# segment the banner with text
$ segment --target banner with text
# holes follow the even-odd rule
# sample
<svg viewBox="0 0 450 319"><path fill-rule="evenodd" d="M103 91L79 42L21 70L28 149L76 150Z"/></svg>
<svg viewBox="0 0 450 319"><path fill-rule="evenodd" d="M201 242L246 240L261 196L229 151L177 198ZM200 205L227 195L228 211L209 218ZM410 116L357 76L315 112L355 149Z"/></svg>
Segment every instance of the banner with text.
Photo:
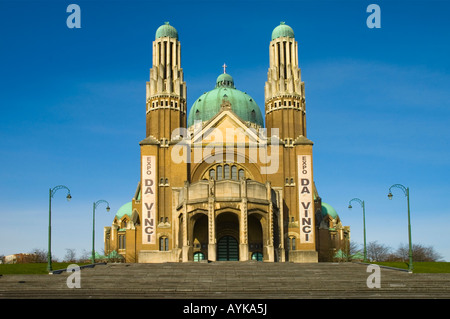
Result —
<svg viewBox="0 0 450 319"><path fill-rule="evenodd" d="M298 179L299 201L299 213L300 235L300 243L314 243L314 230L313 219L314 215L313 188L311 155L298 155Z"/></svg>
<svg viewBox="0 0 450 319"><path fill-rule="evenodd" d="M156 207L156 196L155 194L156 190L155 186L156 176L156 169L157 169L155 156L142 156L142 168L141 191L142 213L142 244L155 244L155 229Z"/></svg>

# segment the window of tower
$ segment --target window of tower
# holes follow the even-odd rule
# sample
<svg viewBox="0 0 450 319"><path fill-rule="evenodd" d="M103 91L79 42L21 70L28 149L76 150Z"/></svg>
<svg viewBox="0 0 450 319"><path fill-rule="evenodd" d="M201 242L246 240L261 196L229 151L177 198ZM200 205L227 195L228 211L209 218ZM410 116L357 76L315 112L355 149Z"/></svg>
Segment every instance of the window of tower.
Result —
<svg viewBox="0 0 450 319"><path fill-rule="evenodd" d="M159 250L162 251L168 251L169 249L169 241L168 237L162 236L164 237L160 237L159 242Z"/></svg>
<svg viewBox="0 0 450 319"><path fill-rule="evenodd" d="M126 238L125 234L119 234L118 237L118 249L125 249L126 247Z"/></svg>
<svg viewBox="0 0 450 319"><path fill-rule="evenodd" d="M296 250L296 238L292 236L290 236L288 242L290 251L291 250Z"/></svg>

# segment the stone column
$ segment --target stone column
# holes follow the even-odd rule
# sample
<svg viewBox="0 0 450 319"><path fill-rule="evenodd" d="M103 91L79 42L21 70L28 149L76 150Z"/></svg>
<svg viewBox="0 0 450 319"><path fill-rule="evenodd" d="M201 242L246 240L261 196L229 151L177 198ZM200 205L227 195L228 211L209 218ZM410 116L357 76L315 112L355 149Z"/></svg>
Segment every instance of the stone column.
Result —
<svg viewBox="0 0 450 319"><path fill-rule="evenodd" d="M241 196L240 213L239 228L240 232L239 259L241 261L246 261L249 259L248 238L248 218L247 201L248 203L247 194L247 184L245 179L241 179L240 188L241 186Z"/></svg>
<svg viewBox="0 0 450 319"><path fill-rule="evenodd" d="M284 239L285 241L284 234L284 228L283 224L284 220L283 203L283 189L281 188L277 191L277 195L278 217L278 223L280 240L279 249L279 261L281 262L285 262L285 254Z"/></svg>
<svg viewBox="0 0 450 319"><path fill-rule="evenodd" d="M209 186L208 193L209 191L208 202L208 255L207 257L209 261L216 261L217 258L216 253L216 235L215 228L216 230L215 221L215 208L214 210L215 202L215 182L212 178L209 181Z"/></svg>
<svg viewBox="0 0 450 319"><path fill-rule="evenodd" d="M268 222L268 236L266 246L266 250L267 256L266 260L270 262L274 262L274 257L273 236L273 205L271 195L271 184L268 180L266 183L267 199L269 201Z"/></svg>
<svg viewBox="0 0 450 319"><path fill-rule="evenodd" d="M184 189L184 193L183 214L183 223L181 227L182 227L183 231L183 238L182 257L182 261L186 263L189 259L189 251L188 230L188 223L187 206L189 188L189 183L185 181Z"/></svg>

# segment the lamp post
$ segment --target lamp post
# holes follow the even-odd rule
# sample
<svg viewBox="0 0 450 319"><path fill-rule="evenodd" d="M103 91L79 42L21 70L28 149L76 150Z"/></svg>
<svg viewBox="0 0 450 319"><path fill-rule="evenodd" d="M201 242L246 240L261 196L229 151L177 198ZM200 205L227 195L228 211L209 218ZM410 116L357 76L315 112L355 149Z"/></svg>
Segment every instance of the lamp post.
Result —
<svg viewBox="0 0 450 319"><path fill-rule="evenodd" d="M49 273L52 271L51 249L51 202L54 195L59 189L66 189L68 193L69 194L65 197L69 202L72 197L71 196L70 191L66 186L62 185L58 185L52 189L50 187L49 192L49 216L48 237L48 262L47 269Z"/></svg>
<svg viewBox="0 0 450 319"><path fill-rule="evenodd" d="M409 188L404 186L400 184L393 184L389 189L389 194L387 195L390 200L392 199L393 195L391 191L392 188L397 188L401 189L404 193L407 199L408 220L408 227L409 247L409 261L408 270L411 274L413 272L413 268L412 247L411 233L410 212L410 207L409 192Z"/></svg>
<svg viewBox="0 0 450 319"><path fill-rule="evenodd" d="M366 239L366 235L365 216L365 206L364 201L363 201L358 198L353 198L353 199L349 201L349 205L348 208L351 209L352 209L351 201L352 203L353 201L357 202L362 206L363 212L363 221L364 239L364 262L367 262L367 258Z"/></svg>
<svg viewBox="0 0 450 319"><path fill-rule="evenodd" d="M106 209L108 213L110 211L110 207L108 202L104 200L100 200L98 201L93 203L93 224L92 243L92 255L91 260L94 265L95 261L95 211L97 207L100 203L106 203L107 206Z"/></svg>

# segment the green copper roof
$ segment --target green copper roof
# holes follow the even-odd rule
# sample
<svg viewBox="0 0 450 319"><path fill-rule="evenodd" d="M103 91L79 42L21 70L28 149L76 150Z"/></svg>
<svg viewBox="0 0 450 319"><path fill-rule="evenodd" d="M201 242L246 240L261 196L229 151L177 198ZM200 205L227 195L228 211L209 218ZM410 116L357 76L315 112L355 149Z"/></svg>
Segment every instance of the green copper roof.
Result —
<svg viewBox="0 0 450 319"><path fill-rule="evenodd" d="M272 33L272 40L273 40L280 37L286 37L295 38L293 29L289 26L287 25L283 22L281 22L280 25L275 28Z"/></svg>
<svg viewBox="0 0 450 319"><path fill-rule="evenodd" d="M174 27L169 24L169 22L165 22L165 24L159 27L156 32L155 39L157 39L163 37L169 37L173 38L178 39L178 35L177 31Z"/></svg>
<svg viewBox="0 0 450 319"><path fill-rule="evenodd" d="M116 216L119 220L120 219L125 215L128 215L130 218L132 214L132 202L128 202L120 207L116 214Z"/></svg>
<svg viewBox="0 0 450 319"><path fill-rule="evenodd" d="M230 74L223 73L216 78L216 85L213 90L206 92L197 99L192 106L188 118L188 126L192 126L195 121L207 121L209 120L219 113L223 100L226 100L231 103L231 109L241 120L253 123L263 127L264 123L261 111L259 107L250 95L235 88L233 79Z"/></svg>
<svg viewBox="0 0 450 319"><path fill-rule="evenodd" d="M334 208L328 204L323 202L322 203L322 215L324 218L327 214L328 215L332 218L335 219L339 216L338 215Z"/></svg>

